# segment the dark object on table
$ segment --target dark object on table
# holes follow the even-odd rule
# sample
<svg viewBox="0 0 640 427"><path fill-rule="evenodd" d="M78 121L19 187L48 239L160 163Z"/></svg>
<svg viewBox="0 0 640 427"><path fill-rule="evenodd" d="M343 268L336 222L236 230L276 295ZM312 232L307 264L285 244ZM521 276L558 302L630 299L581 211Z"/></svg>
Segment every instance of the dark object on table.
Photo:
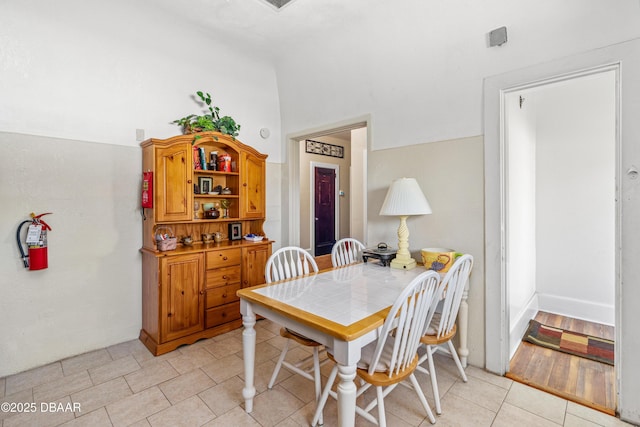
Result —
<svg viewBox="0 0 640 427"><path fill-rule="evenodd" d="M396 257L397 249L389 248L386 243L380 243L374 248L368 248L362 251L363 262L367 262L369 258L379 259L381 264L384 266L388 266L392 260Z"/></svg>

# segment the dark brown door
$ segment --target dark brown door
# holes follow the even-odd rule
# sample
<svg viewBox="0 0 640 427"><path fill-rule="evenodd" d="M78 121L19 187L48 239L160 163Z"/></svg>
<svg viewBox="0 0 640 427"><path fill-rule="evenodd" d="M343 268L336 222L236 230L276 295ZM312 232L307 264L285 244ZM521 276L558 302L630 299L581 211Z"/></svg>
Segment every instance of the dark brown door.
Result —
<svg viewBox="0 0 640 427"><path fill-rule="evenodd" d="M315 170L315 193L314 197L315 215L315 256L330 254L335 240L335 179L336 175L334 169L317 167Z"/></svg>

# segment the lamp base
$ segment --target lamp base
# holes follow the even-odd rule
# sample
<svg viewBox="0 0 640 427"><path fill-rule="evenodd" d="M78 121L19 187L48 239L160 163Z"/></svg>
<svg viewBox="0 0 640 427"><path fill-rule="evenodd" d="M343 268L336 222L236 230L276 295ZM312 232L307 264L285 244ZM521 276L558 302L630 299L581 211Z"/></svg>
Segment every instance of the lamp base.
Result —
<svg viewBox="0 0 640 427"><path fill-rule="evenodd" d="M416 259L410 258L399 259L397 257L392 260L390 265L391 267L392 268L408 270L415 268L417 265Z"/></svg>

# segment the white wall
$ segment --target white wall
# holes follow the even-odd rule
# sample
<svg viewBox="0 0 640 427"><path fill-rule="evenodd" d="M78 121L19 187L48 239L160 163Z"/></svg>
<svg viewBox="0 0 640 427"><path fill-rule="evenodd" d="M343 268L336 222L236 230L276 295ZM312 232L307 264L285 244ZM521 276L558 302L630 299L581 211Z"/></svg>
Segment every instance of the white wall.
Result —
<svg viewBox="0 0 640 427"><path fill-rule="evenodd" d="M274 67L268 61L197 30L162 10L137 1L89 2L77 0L46 1L32 0L21 2L2 2L0 9L0 145L0 200L4 207L0 211L0 313L0 377L49 362L138 337L141 320L140 262L141 222L139 199L141 154L135 129L144 129L147 137L165 138L181 132L171 121L202 109L190 98L198 89L211 92L222 113L234 117L242 126L239 139L268 155L267 174L268 217L264 230L277 241L281 234L280 199L280 112ZM32 273L23 269L15 241L15 228L32 212L51 211L50 269ZM257 136L259 127L269 127L272 135L266 140Z"/></svg>
<svg viewBox="0 0 640 427"><path fill-rule="evenodd" d="M637 0L616 1L614 7L608 0L514 1L489 0L480 2L453 0L442 4L417 0L394 2L360 0L363 9L356 19L307 32L294 44L289 45L276 65L284 134L299 132L371 113L371 149L380 149L482 135L482 80L486 77L640 36L640 6ZM487 48L487 32L503 25L507 25L509 41L501 47Z"/></svg>
<svg viewBox="0 0 640 427"><path fill-rule="evenodd" d="M537 217L537 289L539 296L540 309L584 319L613 325L615 321L614 297L615 293L615 127L615 73L610 71L552 85L532 94L536 98L537 130Z"/></svg>

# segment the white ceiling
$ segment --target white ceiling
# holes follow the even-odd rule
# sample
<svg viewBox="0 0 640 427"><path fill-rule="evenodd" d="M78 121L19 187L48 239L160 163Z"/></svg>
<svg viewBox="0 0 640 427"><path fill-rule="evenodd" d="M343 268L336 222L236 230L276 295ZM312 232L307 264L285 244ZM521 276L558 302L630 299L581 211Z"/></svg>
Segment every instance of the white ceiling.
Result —
<svg viewBox="0 0 640 427"><path fill-rule="evenodd" d="M190 0L188 9L182 3L174 0L154 0L154 5L164 9L185 22L215 36L223 36L227 39L247 48L264 52L268 54L275 54L306 35L313 33L314 29L342 26L353 20L357 20L363 9L381 1L375 0L294 0L279 10L262 0Z"/></svg>

